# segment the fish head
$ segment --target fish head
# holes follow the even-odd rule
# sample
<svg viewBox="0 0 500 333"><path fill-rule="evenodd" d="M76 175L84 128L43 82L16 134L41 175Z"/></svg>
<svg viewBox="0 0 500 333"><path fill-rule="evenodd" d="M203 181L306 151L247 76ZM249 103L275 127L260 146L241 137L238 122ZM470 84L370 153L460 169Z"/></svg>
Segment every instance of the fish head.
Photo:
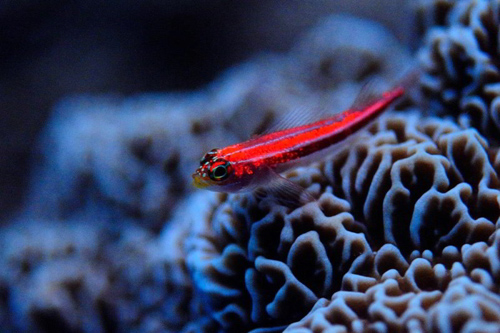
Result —
<svg viewBox="0 0 500 333"><path fill-rule="evenodd" d="M226 192L232 183L233 168L230 162L226 159L220 156L218 149L213 149L205 154L203 158L200 161L200 165L192 175L193 181L193 185L198 188L222 192Z"/></svg>

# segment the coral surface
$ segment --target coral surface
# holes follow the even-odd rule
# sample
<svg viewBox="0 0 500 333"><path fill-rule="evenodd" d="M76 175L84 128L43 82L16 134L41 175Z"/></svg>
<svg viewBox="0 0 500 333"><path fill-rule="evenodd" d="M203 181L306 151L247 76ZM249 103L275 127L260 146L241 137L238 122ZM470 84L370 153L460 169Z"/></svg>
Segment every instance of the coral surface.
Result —
<svg viewBox="0 0 500 333"><path fill-rule="evenodd" d="M356 134L333 155L284 174L290 180L307 190L315 200L296 207L283 206L271 194L194 192L188 184L200 158L207 150L245 139L308 109L323 114L349 107L365 81L377 82L378 90L388 89L415 58L380 25L351 17L333 16L308 31L287 54L264 54L226 72L206 88L194 92L144 95L125 98L114 96L83 96L67 98L60 102L42 136L30 194L24 210L13 220L0 226L0 326L7 331L120 332L271 332L500 331L500 165L498 96L498 1L459 1L437 0L418 2L417 11L423 43L417 54L424 68L420 80L424 90L422 99L401 99L387 113ZM431 114L447 118L425 115L423 104Z"/></svg>
<svg viewBox="0 0 500 333"><path fill-rule="evenodd" d="M3 327L11 326L23 331L52 331L56 330L69 331L81 330L92 331L102 331L109 317L105 314L108 298L106 294L110 283L105 265L100 256L107 237L95 227L67 221L64 225L37 220L18 224L1 232L1 264L3 268L0 277L3 285L8 286L5 296L5 302L10 310L10 325L4 322Z"/></svg>
<svg viewBox="0 0 500 333"><path fill-rule="evenodd" d="M291 172L288 177L319 197L317 201L294 210L258 199L251 194L223 197L204 218L185 218L191 229L185 243L187 269L191 272L194 287L202 298L205 311L224 329L243 327L280 327L303 315L315 305L326 308L303 319L314 321L321 315L341 318L332 324L348 325L353 319L342 306L355 309L361 321L348 329L361 331L371 328L360 322L383 320L374 326L397 330L409 329L409 324L429 328L446 324L424 321L427 315L439 313L462 285L470 286L470 293L488 294L492 301L485 306L485 314L477 314L479 320L495 323L499 316L490 318L488 311L498 305L498 281L496 263L500 256L493 248L486 259L477 260L478 248L498 247L494 228L500 224L500 185L487 144L475 130L463 130L451 122L433 118L422 119L416 114L392 114L382 118L361 135L355 145L323 163ZM372 315L369 307L383 307L386 302L392 304ZM489 287L484 290L471 284L470 279ZM332 294L332 306L320 300ZM468 277L455 282L449 281L463 275ZM448 325L459 325L451 316ZM396 318L389 320L391 311L398 313ZM463 305L465 312L473 310Z"/></svg>
<svg viewBox="0 0 500 333"><path fill-rule="evenodd" d="M498 143L498 137L500 133L500 70L499 66L500 56L499 36L500 14L500 2L496 0L478 0L476 1L437 1L432 5L438 26L430 26L425 39L424 45L420 52L420 58L425 73L422 78L422 86L432 105L431 111L438 114L449 114L457 118L463 127L475 127L490 139Z"/></svg>

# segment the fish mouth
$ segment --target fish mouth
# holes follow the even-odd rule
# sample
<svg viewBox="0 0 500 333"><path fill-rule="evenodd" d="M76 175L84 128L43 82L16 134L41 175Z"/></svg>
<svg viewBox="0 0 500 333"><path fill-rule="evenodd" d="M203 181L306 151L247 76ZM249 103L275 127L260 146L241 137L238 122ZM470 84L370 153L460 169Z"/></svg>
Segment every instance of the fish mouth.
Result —
<svg viewBox="0 0 500 333"><path fill-rule="evenodd" d="M202 179L201 177L196 174L193 174L192 177L193 179L192 183L196 188L203 189L209 186L210 184Z"/></svg>

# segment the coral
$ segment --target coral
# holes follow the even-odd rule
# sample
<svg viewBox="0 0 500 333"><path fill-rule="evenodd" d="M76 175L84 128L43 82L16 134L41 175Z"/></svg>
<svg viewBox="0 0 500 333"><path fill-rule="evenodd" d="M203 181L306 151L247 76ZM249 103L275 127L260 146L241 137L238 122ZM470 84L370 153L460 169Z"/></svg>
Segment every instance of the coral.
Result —
<svg viewBox="0 0 500 333"><path fill-rule="evenodd" d="M428 31L419 55L424 72L421 81L424 92L430 101L432 112L439 114L449 114L457 118L462 126L476 128L497 144L500 131L500 91L498 83L500 79L499 64L499 35L498 26L500 22L499 2L495 0L490 1L482 0L478 1L458 1L453 3L445 2L451 9L447 8L441 16L445 17L443 26L432 26ZM440 11L442 1L435 1L433 5L435 11Z"/></svg>
<svg viewBox="0 0 500 333"><path fill-rule="evenodd" d="M3 269L0 275L2 298L0 305L6 318L0 317L3 329L9 327L16 331L80 331L91 332L118 329L122 331L178 331L191 317L191 313L198 313L192 297L192 287L180 252L171 251L171 244L182 235L182 231L172 230L177 224L173 223L166 236L158 238L143 229L131 226L123 228L118 232L102 227L86 225L80 221L67 221L64 225L47 221L20 222L0 234L2 241L0 263Z"/></svg>
<svg viewBox="0 0 500 333"><path fill-rule="evenodd" d="M312 30L286 55L264 55L232 69L210 85L193 93L144 95L126 98L108 96L68 98L60 103L42 138L39 162L26 210L20 219L0 230L0 325L17 330L189 332L252 330L256 332L307 331L412 331L497 330L500 320L500 151L494 138L499 129L496 108L497 56L494 51L498 34L493 27L496 7L484 1L433 1L420 5L421 18L431 16L421 27L430 31L420 55L425 67L422 82L434 113L452 115L459 120L424 117L408 108L408 100L352 137L350 143L322 161L290 171L285 176L310 192L316 200L295 208L280 205L273 197L253 193L223 194L189 191L190 175L206 150L255 135L303 108L321 111L348 107L365 80L379 78L379 89L387 88L412 58L382 27L358 19L333 16ZM45 218L29 221L34 215Z"/></svg>
<svg viewBox="0 0 500 333"><path fill-rule="evenodd" d="M496 293L490 291L481 284L472 282L468 277L462 276L451 281L442 292L438 287L443 268L439 266L431 267L427 261L422 259L413 261L408 271L415 269L403 277L393 271L384 275L381 281L364 292L350 291L340 291L334 294L330 300L323 299L317 302L311 313L299 322L289 326L284 332L302 332L335 331L344 332L351 331L355 332L376 331L474 331L478 330L490 332L494 332L500 330L500 296ZM420 279L426 289L422 290L414 283ZM450 277L444 274L445 279ZM430 282L427 278L433 278Z"/></svg>
<svg viewBox="0 0 500 333"><path fill-rule="evenodd" d="M345 198L352 204L354 217L365 223L374 242L390 242L398 245L403 252L407 254L415 249L439 250L451 244L464 244L487 239L492 233L500 212L498 199L500 183L489 156L487 143L473 130L460 130L454 123L432 119L421 120L416 115L394 116L384 118L369 129L370 133L361 137L357 145L337 158L326 162L325 172L337 195Z"/></svg>
<svg viewBox="0 0 500 333"><path fill-rule="evenodd" d="M301 332L331 330L339 331L432 330L441 331L476 330L497 331L500 326L499 300L499 234L495 227L500 223L500 188L496 156L498 149L494 150L473 130L461 130L454 123L430 118L422 121L415 115L383 118L369 129L370 134L339 159L327 161L324 168L331 184L336 184L335 193L348 199L352 206L354 215L367 224L372 249L379 243L394 243L398 245L385 244L376 252L358 257L343 278L341 290L333 294L331 300L320 299L304 319L290 326L286 331ZM376 229L383 230L377 238Z"/></svg>
<svg viewBox="0 0 500 333"><path fill-rule="evenodd" d="M421 292L428 291L431 298L435 299L434 289L444 290L453 276L469 274L473 280L486 285L485 275L491 275L497 265L492 258L483 273L470 267L470 262L483 262L468 259L470 250L492 239L500 217L500 183L487 142L473 129L461 129L454 123L433 118L423 119L415 114L391 114L381 118L359 137L355 144L323 163L294 170L288 174L289 178L309 190L319 200L294 210L259 199L250 194L220 196L220 203L212 202L212 213L190 218L189 210L183 209L191 229L185 242L186 262L196 292L201 298L204 309L221 328L230 329L237 327L280 327L308 312L318 300L339 290L339 300L348 291L362 292L387 288L389 283L379 285L386 273L393 277L395 271L406 279L404 290L413 289L415 303L428 302ZM464 266L454 267L454 253L459 254L462 248ZM401 321L393 327L405 327ZM437 262L433 268L428 262Z"/></svg>
<svg viewBox="0 0 500 333"><path fill-rule="evenodd" d="M346 201L335 198L332 194L324 193L319 201L290 212L283 206L258 204L252 196L232 196L217 206L209 218L193 220L192 231L186 241L186 261L197 293L201 295L205 308L223 328L250 327L260 324L276 326L282 325L306 313L318 298L332 293L339 285L342 277L356 256L371 250L362 232L362 226L354 221L351 215L345 212L350 208Z"/></svg>
<svg viewBox="0 0 500 333"><path fill-rule="evenodd" d="M299 321L290 325L284 332L351 331L358 332L373 331L478 331L496 332L500 327L500 306L498 264L500 257L498 250L498 231L491 244L480 243L462 246L462 252L452 246L445 248L440 255L434 256L432 252L425 250L420 258L416 252L410 256L410 264L402 257L400 251L391 244L387 244L374 254L359 258L350 271L343 278L342 290L334 293L330 300L322 299L317 302L309 314Z"/></svg>
<svg viewBox="0 0 500 333"><path fill-rule="evenodd" d="M98 228L72 223L63 228L60 224L41 221L17 222L17 225L1 232L1 264L3 268L0 277L6 293L5 301L8 305L8 314L11 319L11 325L15 330L32 331L51 331L55 330L76 331L103 331L107 325L113 324L112 319L107 313L107 292L110 286L106 266L98 259L107 235L100 233Z"/></svg>

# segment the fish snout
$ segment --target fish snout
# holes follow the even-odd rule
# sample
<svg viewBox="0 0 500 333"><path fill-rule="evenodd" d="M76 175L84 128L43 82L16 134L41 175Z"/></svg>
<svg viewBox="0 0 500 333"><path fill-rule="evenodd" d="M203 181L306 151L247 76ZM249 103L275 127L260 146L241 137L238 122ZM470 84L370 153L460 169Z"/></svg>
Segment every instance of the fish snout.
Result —
<svg viewBox="0 0 500 333"><path fill-rule="evenodd" d="M207 182L201 177L196 173L195 173L193 174L192 175L193 180L192 182L193 186L197 187L195 188L203 189L209 186L210 184Z"/></svg>

